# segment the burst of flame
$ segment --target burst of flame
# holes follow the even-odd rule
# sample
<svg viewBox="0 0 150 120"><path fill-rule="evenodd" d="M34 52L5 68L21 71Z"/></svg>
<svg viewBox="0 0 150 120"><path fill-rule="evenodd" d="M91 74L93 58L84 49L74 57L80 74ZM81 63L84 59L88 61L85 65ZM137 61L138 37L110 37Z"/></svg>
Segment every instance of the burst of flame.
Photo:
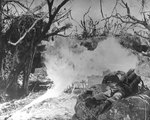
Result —
<svg viewBox="0 0 150 120"><path fill-rule="evenodd" d="M36 104L48 98L51 98L58 97L68 85L75 81L87 80L87 77L93 75L101 75L102 71L107 69L114 70L121 70L126 71L130 69L131 68L135 68L137 60L137 57L133 55L129 55L129 51L121 47L119 43L112 37L107 38L109 39L102 41L104 42L99 42L99 43L97 47L94 51L89 51L85 48L78 45L78 43L74 40L70 40L59 38L52 44L49 45L46 52L45 57L46 59L45 64L47 68L47 72L50 79L54 81L54 85L53 89L48 90L45 94L36 99L28 105L26 106L15 114L13 116L14 120L18 120L16 116L21 115L21 111L23 115L24 114L22 111L26 110ZM20 112L19 114L17 113Z"/></svg>

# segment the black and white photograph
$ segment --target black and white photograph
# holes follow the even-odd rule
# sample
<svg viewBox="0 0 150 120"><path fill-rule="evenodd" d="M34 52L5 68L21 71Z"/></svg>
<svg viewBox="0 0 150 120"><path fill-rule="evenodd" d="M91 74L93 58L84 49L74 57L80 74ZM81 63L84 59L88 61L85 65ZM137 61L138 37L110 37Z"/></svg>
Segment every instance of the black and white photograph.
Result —
<svg viewBox="0 0 150 120"><path fill-rule="evenodd" d="M150 120L150 0L0 0L0 120Z"/></svg>

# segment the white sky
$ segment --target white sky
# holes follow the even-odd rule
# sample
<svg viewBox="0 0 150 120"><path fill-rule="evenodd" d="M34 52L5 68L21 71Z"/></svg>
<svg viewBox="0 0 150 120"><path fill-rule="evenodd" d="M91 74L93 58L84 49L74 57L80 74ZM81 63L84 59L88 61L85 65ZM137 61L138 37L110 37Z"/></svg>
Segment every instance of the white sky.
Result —
<svg viewBox="0 0 150 120"><path fill-rule="evenodd" d="M72 0L71 3L68 3L67 2L66 7L71 7L72 9L72 15L77 21L82 19L83 15L88 9L90 6L91 8L89 15L93 18L97 19L101 19L100 7L100 3L98 2L101 0L76 0ZM140 11L141 3L140 1L142 0L123 0L127 2L131 10L131 14L136 16L139 17L140 17L139 13ZM105 15L109 16L112 11L113 8L115 4L116 0L102 0L103 1L102 5L103 3L103 9L104 15ZM40 3L44 0L35 0L34 5L32 6L36 6L40 4L42 4ZM147 0L146 3L146 5L145 10L149 10L150 0ZM118 7L118 12L123 13L124 10L120 7ZM59 1L63 1L61 0L55 0L56 2ZM27 1L25 0L24 0L22 1ZM27 0L29 1L31 0Z"/></svg>
<svg viewBox="0 0 150 120"><path fill-rule="evenodd" d="M100 7L99 9L100 4L99 1L101 0L71 0L71 3L67 3L67 5L65 6L70 7L71 5L72 9L72 13L73 17L76 17L74 18L78 19L82 18L82 16L89 7L91 7L90 14L93 18L101 19L100 18L101 16L100 11ZM131 13L135 15L139 14L140 6L141 8L141 2L139 2L143 0L125 0L123 1L127 2L131 9ZM112 10L115 4L116 0L102 0L104 14L105 14L109 15L107 14L111 13ZM41 4L42 1L45 1L43 0L35 0L34 5L32 6L36 6L40 4ZM150 0L146 0L146 5L145 3L146 7L145 10L149 10ZM30 2L33 0L23 0L21 1L26 1ZM121 12L124 10L119 8L118 11ZM54 0L57 2L63 1L61 0Z"/></svg>
<svg viewBox="0 0 150 120"><path fill-rule="evenodd" d="M91 7L90 11L88 15L94 19L95 20L100 20L102 19L100 9L100 3L99 1L101 0L74 0L71 5L72 9L72 15L75 20L79 22L83 19L83 18L84 13L89 9L87 8ZM131 13L132 16L133 14L136 18L141 19L142 19L142 17L140 13L141 7L141 3L139 1L141 0L123 0L127 2L129 7L130 7ZM105 17L108 16L110 16L113 9L115 5L116 0L103 0L103 4L102 2L103 8L103 12ZM120 6L118 4L117 9L117 13L118 11L121 15L126 14L126 9L124 9ZM149 7L144 8L147 10L148 8ZM148 1L146 5L148 6ZM71 4L67 5L70 6L70 5Z"/></svg>
<svg viewBox="0 0 150 120"><path fill-rule="evenodd" d="M87 19L88 17L88 15L93 18L95 20L100 20L102 19L100 9L100 0L71 0L71 2L68 2L65 6L66 8L70 8L71 6L72 10L72 17L77 21L78 21L79 24L80 22L83 18L84 13L89 9L90 6L91 8L89 14L87 15ZM142 19L143 16L140 13L141 7L141 3L140 1L142 0L123 0L128 3L129 6L131 11L131 15L134 15L136 18L141 19ZM103 2L102 1L103 8L103 12L105 17L108 16L110 16L114 6L115 6L115 4L116 0L102 0ZM121 15L123 14L126 14L126 9L124 9L120 6L119 7L118 5L117 10ZM45 0L35 0L35 1L32 7L42 4L40 3L43 1ZM149 10L150 0L147 0L146 3L145 11L147 11ZM70 22L73 23L74 26L78 26L78 24L76 22L72 21ZM56 1L55 3L63 1L61 0L55 0ZM31 2L31 0L29 0L27 1ZM27 0L22 0L22 1L26 1ZM78 29L80 28L79 26ZM47 6L46 7L47 9Z"/></svg>
<svg viewBox="0 0 150 120"><path fill-rule="evenodd" d="M93 18L100 19L101 17L100 11L100 7L99 0L74 0L74 2L72 4L72 13L73 17L77 19L81 19L83 15L88 9L90 7L91 7L90 14ZM115 3L115 0L105 0L103 3L103 8L104 14L109 14L112 10Z"/></svg>

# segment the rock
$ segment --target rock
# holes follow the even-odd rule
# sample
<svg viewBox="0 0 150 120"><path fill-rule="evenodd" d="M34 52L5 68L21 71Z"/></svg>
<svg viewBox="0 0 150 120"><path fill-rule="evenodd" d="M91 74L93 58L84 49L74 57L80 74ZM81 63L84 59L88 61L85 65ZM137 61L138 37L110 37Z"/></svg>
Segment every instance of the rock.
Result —
<svg viewBox="0 0 150 120"><path fill-rule="evenodd" d="M96 85L91 88L92 91L93 89L93 94L89 94L85 93L82 94L78 97L77 102L75 106L75 113L73 117L72 116L72 120L150 120L150 91L148 91L138 95L128 97L121 100L117 101L112 105L111 109L104 113L105 114L101 114L97 113L101 110L101 105L98 105L91 109L87 108L84 101L87 97L92 96L98 92L102 92L106 91L106 86L100 85ZM98 89L96 88L101 87Z"/></svg>
<svg viewBox="0 0 150 120"><path fill-rule="evenodd" d="M142 95L133 96L126 98L115 103L111 109L107 112L102 115L99 116L98 120L149 120L150 118L150 98L149 96L145 94L140 94Z"/></svg>
<svg viewBox="0 0 150 120"><path fill-rule="evenodd" d="M139 59L139 61L137 65L136 64L136 69L135 70L137 75L145 77L150 78L150 61L148 57L144 56L140 56Z"/></svg>
<svg viewBox="0 0 150 120"><path fill-rule="evenodd" d="M91 97L98 93L106 91L106 86L104 85L99 84L92 86L90 89L83 93L78 96L76 105L75 106L75 113L73 117L72 116L72 120L97 120L98 116L99 115L96 115L99 110L101 106L96 106L95 108L91 109L87 108L85 105L85 104L84 100L89 97Z"/></svg>

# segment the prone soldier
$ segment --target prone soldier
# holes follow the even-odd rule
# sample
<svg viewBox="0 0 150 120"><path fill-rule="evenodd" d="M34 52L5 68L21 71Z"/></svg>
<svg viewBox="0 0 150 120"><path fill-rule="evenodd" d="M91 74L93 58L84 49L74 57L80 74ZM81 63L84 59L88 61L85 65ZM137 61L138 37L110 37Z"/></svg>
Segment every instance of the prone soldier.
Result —
<svg viewBox="0 0 150 120"><path fill-rule="evenodd" d="M140 77L136 74L134 69L130 69L126 74L119 71L115 73L111 73L105 76L102 82L102 84L108 85L110 89L103 93L97 94L93 97L89 98L88 97L85 101L86 106L90 108L91 107L97 105L97 103L101 103L103 102L98 102L96 101L100 101L105 98L103 105L102 103L102 108L100 112L100 114L102 114L106 111L109 110L114 102L123 98L127 97L131 95L134 95L138 93L139 83L142 81Z"/></svg>

